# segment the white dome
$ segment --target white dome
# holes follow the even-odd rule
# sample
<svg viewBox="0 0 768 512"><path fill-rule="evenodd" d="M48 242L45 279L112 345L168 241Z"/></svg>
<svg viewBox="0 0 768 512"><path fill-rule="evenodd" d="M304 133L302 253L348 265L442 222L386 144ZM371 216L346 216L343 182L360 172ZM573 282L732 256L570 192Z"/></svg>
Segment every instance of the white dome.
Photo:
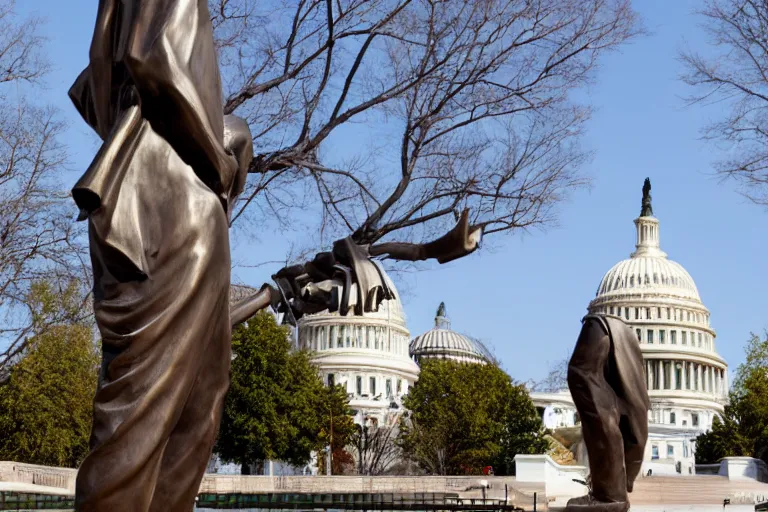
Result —
<svg viewBox="0 0 768 512"><path fill-rule="evenodd" d="M664 457L675 462L680 472L693 471L694 459L689 441L710 428L713 417L723 413L728 394L728 367L715 348L716 332L711 328L709 311L702 302L693 278L681 265L669 259L660 247L659 220L653 215L649 180L645 186L641 215L634 221L636 228L635 250L628 258L617 263L604 275L587 312L621 317L636 334L644 360L646 384L651 402L649 414L649 438L645 462L655 473L664 469L655 461Z"/></svg>
<svg viewBox="0 0 768 512"><path fill-rule="evenodd" d="M414 338L410 344L410 355L418 361L431 358L436 359L451 359L463 362L485 363L493 359L484 345L478 340L473 339L468 336L450 330L450 322L445 313L445 306L441 302L435 321L434 328Z"/></svg>
<svg viewBox="0 0 768 512"><path fill-rule="evenodd" d="M650 293L668 295L700 301L698 290L690 274L678 263L660 256L636 256L616 263L603 277L597 291L596 296L601 297L631 293Z"/></svg>
<svg viewBox="0 0 768 512"><path fill-rule="evenodd" d="M331 384L344 386L350 397L350 407L355 413L355 421L359 424L366 424L370 421L389 425L397 421L402 411L402 399L418 378L419 368L409 356L408 347L410 336L397 289L387 274L382 271L382 275L394 298L381 303L377 311L356 315L353 308L345 315L327 311L303 316L298 322L298 347L312 352L312 360L317 366L324 381Z"/></svg>

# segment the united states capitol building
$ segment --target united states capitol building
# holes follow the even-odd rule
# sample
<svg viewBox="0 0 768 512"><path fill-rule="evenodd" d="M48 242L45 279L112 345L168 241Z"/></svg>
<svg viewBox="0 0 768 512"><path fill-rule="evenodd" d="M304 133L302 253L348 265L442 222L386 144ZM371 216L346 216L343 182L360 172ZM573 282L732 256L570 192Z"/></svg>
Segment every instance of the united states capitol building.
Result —
<svg viewBox="0 0 768 512"><path fill-rule="evenodd" d="M420 361L430 358L451 359L462 362L483 364L491 359L490 353L481 342L451 329L444 304L440 304L436 315L434 328L411 340L399 295L392 281L387 277L387 285L396 297L382 303L377 312L365 313L361 316L350 314L345 316L326 312L302 317L298 327L298 347L313 352L313 359L327 385L343 385L349 396L356 423L363 425L389 426L398 421L403 412L402 399L418 378Z"/></svg>
<svg viewBox="0 0 768 512"><path fill-rule="evenodd" d="M713 417L723 412L728 393L728 371L726 362L716 351L716 334L710 323L710 313L703 303L693 278L681 265L670 259L660 246L660 223L651 211L635 219L635 250L630 257L615 264L601 279L595 296L586 307L588 312L620 316L636 331L645 361L645 371L652 409L649 413L649 436L644 470L659 474L695 474L695 437L711 428ZM299 347L312 351L325 382L346 386L357 423L387 425L398 420L403 411L402 398L418 378L420 361L427 358L446 358L468 363L483 363L492 359L490 352L479 340L452 330L444 304L437 311L434 328L411 339L402 305L396 291L395 298L384 302L378 311L360 316L325 313L304 317L299 324ZM578 429L579 419L569 393L567 389L552 393L531 393L547 429Z"/></svg>
<svg viewBox="0 0 768 512"><path fill-rule="evenodd" d="M710 313L703 303L693 279L681 265L669 259L660 246L660 223L651 211L635 220L635 252L609 269L599 283L596 294L587 307L588 312L619 316L635 330L644 356L647 385L652 404L649 414L649 435L643 472L650 470L655 474L695 474L695 437L711 428L713 416L722 414L728 393L728 366L716 350L715 333L710 324ZM301 317L296 332L296 348L310 351L325 384L343 386L348 394L355 422L361 425L388 426L396 424L404 413L403 398L419 378L419 362L429 358L450 359L469 364L483 364L495 360L487 347L475 338L452 330L444 303L439 306L432 329L411 338L400 297L390 278L383 274L394 297L383 302L377 311L361 315L324 312ZM570 448L580 460L586 453L580 441L579 419L568 389L545 393L532 393L531 397L540 412L544 426L572 440Z"/></svg>
<svg viewBox="0 0 768 512"><path fill-rule="evenodd" d="M647 386L652 405L649 415L649 434L643 470L658 474L695 474L695 437L711 428L713 418L723 413L728 394L728 365L716 350L716 334L710 323L710 313L703 303L693 278L681 265L669 259L660 247L660 222L650 211L650 215L642 215L634 220L636 232L635 249L628 258L617 263L604 275L587 309L589 313L600 313L622 317L635 331L643 353ZM532 399L542 413L545 426L552 429L574 427L579 420L568 390L553 393L532 393Z"/></svg>

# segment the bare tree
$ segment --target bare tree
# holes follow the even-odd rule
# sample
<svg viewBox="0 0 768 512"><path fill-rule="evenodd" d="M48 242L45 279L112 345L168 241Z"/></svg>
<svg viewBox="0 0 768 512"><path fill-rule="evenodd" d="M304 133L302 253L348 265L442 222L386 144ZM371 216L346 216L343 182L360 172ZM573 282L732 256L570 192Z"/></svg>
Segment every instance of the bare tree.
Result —
<svg viewBox="0 0 768 512"><path fill-rule="evenodd" d="M532 392L545 392L552 393L568 389L567 376L568 363L571 356L568 356L563 359L551 364L547 375L544 379L537 381L532 380L527 383L527 387Z"/></svg>
<svg viewBox="0 0 768 512"><path fill-rule="evenodd" d="M397 435L397 421L390 425L381 427L374 425L362 426L358 425L357 430L352 437L352 451L356 460L357 474L362 475L374 476L383 474L401 458L401 451L395 442Z"/></svg>
<svg viewBox="0 0 768 512"><path fill-rule="evenodd" d="M768 37L768 3L761 0L710 0L699 13L705 19L705 28L716 51L710 58L693 51L685 51L680 56L687 70L682 79L697 90L688 100L689 104L723 102L729 109L724 118L708 126L704 133L706 139L723 141L729 145L729 156L716 164L718 174L740 180L746 196L756 203L768 207Z"/></svg>
<svg viewBox="0 0 768 512"><path fill-rule="evenodd" d="M259 152L251 167L252 178L232 220L267 212L283 223L302 217L302 212L314 207L322 213L321 235L352 234L356 243L372 243L397 231L422 240L452 224L465 207L472 211L472 225L483 227L486 234L544 225L554 219L554 208L573 188L587 183L578 171L590 155L579 147L578 140L590 115L590 107L573 103L568 94L592 80L599 57L639 33L638 21L627 0L482 0L470 2L437 0L210 0L227 90L226 109L248 118ZM355 148L342 142L353 132L369 133L371 142Z"/></svg>
<svg viewBox="0 0 768 512"><path fill-rule="evenodd" d="M21 19L14 14L14 2L0 2L0 310L4 316L0 334L0 383L7 379L7 370L24 352L27 338L62 320L55 315L41 315L29 295L35 282L45 281L67 290L73 282L80 283L83 268L82 247L78 244L67 194L62 192L57 176L62 170L67 155L57 139L64 127L50 108L41 108L28 103L21 91L42 77L47 66L41 55L43 41L37 34L38 21L34 19ZM84 301L77 312L61 310L61 314L87 315L89 310Z"/></svg>

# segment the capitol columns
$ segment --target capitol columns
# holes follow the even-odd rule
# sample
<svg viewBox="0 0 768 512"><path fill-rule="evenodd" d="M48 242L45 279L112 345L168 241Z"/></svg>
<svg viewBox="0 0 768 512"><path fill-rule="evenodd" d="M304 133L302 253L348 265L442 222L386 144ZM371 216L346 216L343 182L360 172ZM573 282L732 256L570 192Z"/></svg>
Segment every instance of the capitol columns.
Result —
<svg viewBox="0 0 768 512"><path fill-rule="evenodd" d="M693 390L694 386L694 365L692 362L688 363L687 362L688 380L688 388L689 390Z"/></svg>
<svg viewBox="0 0 768 512"><path fill-rule="evenodd" d="M675 360L671 360L670 365L670 372L671 382L670 389L672 390L676 390L677 388L677 381L676 366L677 362Z"/></svg>

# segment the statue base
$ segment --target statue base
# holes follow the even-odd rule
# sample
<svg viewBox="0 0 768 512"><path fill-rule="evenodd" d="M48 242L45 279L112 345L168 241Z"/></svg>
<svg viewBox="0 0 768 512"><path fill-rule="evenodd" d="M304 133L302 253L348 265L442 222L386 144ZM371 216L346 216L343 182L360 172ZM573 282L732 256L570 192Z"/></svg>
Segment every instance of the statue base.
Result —
<svg viewBox="0 0 768 512"><path fill-rule="evenodd" d="M565 512L626 512L630 510L630 506L629 502L601 502L588 495L569 500L565 509Z"/></svg>

